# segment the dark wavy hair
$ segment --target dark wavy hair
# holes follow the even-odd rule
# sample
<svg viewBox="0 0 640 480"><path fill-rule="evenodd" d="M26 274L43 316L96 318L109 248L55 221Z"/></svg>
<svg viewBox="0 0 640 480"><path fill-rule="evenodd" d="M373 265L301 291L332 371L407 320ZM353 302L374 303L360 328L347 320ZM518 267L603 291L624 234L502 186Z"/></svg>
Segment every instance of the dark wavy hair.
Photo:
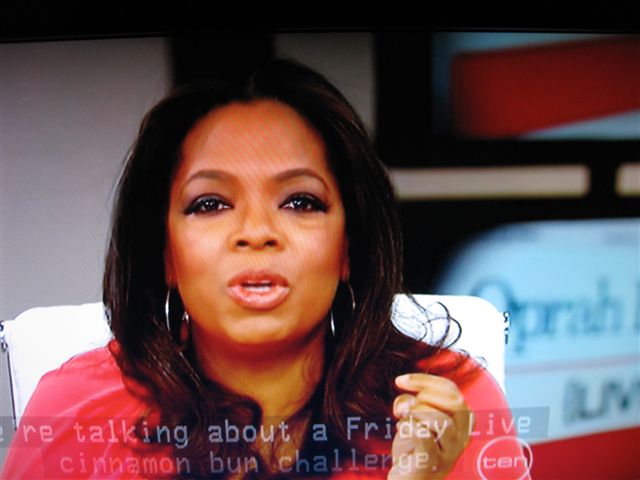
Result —
<svg viewBox="0 0 640 480"><path fill-rule="evenodd" d="M336 335L328 346L323 377L311 401L303 410L328 426L335 444L349 445L345 420L350 416L384 419L390 415L390 403L397 393L393 388L395 375L415 370L416 360L437 354L439 347L418 343L399 332L390 320L394 295L402 291L403 252L393 190L383 165L375 153L368 133L359 117L344 96L320 74L293 61L273 60L240 81L206 81L179 89L155 106L144 118L137 140L129 156L119 183L104 277L103 298L117 345L112 350L124 375L144 387L136 393L160 412L162 423L189 425L189 445L182 453L205 461L212 446L218 448L217 455L249 455L253 446L244 444L209 444L206 435L208 425L220 425L225 418L237 425L261 425L261 410L253 400L240 397L204 377L192 357L180 351L174 335L167 329L164 306L167 293L163 256L166 240L166 221L172 177L181 159L181 148L185 137L197 121L211 111L230 102L247 102L257 99L273 99L292 107L315 127L326 145L327 160L337 181L345 209L347 234L349 241L350 279L356 306L353 312L350 292L344 287L338 289L332 310L336 321Z"/></svg>

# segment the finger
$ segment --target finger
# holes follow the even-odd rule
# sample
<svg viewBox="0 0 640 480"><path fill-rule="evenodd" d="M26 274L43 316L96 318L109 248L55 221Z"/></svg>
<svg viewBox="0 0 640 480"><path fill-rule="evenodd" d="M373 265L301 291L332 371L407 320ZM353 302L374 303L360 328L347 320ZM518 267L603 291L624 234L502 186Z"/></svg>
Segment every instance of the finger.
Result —
<svg viewBox="0 0 640 480"><path fill-rule="evenodd" d="M464 397L455 384L451 386L444 384L437 388L432 388L426 387L416 392L415 396L417 400L416 404L420 403L425 404L452 414L456 412L467 412L469 409Z"/></svg>
<svg viewBox="0 0 640 480"><path fill-rule="evenodd" d="M391 468L387 476L387 480L423 480L426 478L436 478L431 476L430 477L430 472L424 472L423 469L418 469L410 465L412 464L407 465L407 459L402 460L404 461L398 463ZM419 463L414 458L408 457L409 461L414 464Z"/></svg>
<svg viewBox="0 0 640 480"><path fill-rule="evenodd" d="M450 444L452 443L466 445L469 440L469 433L474 420L474 416L466 407L449 412L441 410L428 404L422 402L418 402L410 408L409 417L415 417L418 421L430 426L431 430L436 432L438 440L441 444Z"/></svg>
<svg viewBox="0 0 640 480"><path fill-rule="evenodd" d="M406 416L409 412L411 408L418 401L414 395L406 394L401 394L395 398L393 405L393 413L396 418L402 418Z"/></svg>
<svg viewBox="0 0 640 480"><path fill-rule="evenodd" d="M454 451L459 446L465 447L469 440L469 434L472 430L472 426L475 422L474 415L468 409L466 404L462 407L451 412L444 411L423 402L418 401L410 408L410 412L405 418L411 417L428 426L436 435L439 442L446 446L455 445Z"/></svg>
<svg viewBox="0 0 640 480"><path fill-rule="evenodd" d="M461 393L454 396L443 396L437 393L422 391L415 395L416 400L414 404L410 407L415 408L422 408L422 406L436 409L444 412L453 417L458 421L468 423L469 419L470 410L464 398Z"/></svg>
<svg viewBox="0 0 640 480"><path fill-rule="evenodd" d="M400 479L411 478L425 478L426 473L430 474L438 470L442 456L432 438L422 438L416 435L420 427L417 421L411 417L412 419L405 419L398 422L397 431L392 444L393 467L389 473L388 478Z"/></svg>
<svg viewBox="0 0 640 480"><path fill-rule="evenodd" d="M407 424L399 426L397 431L399 437L406 437L408 434L419 441L426 442L432 442L437 449L444 450L442 449L455 450L458 442L458 436L456 432L456 427L450 417L440 411L434 410L430 411L412 411L406 419L411 422L411 430L407 430Z"/></svg>
<svg viewBox="0 0 640 480"><path fill-rule="evenodd" d="M454 443L462 442L462 444L466 444L468 440L472 418L471 412L464 408L452 411L445 411L422 402L418 402L410 408L409 414L404 418L413 417L428 426L431 430L436 432L436 436L440 442L450 443L454 439Z"/></svg>
<svg viewBox="0 0 640 480"><path fill-rule="evenodd" d="M432 389L420 390L413 398L408 394L403 394L399 396L394 404L394 412L398 418L406 417L407 407L409 407L410 412L425 411L440 411L448 416L449 420L441 416L441 421L447 421L450 430L454 429L465 435L464 442L466 444L468 440L468 434L473 417L465 400L458 388L453 382L447 381L436 381L432 383L438 388ZM419 381L425 380L421 374L417 374Z"/></svg>
<svg viewBox="0 0 640 480"><path fill-rule="evenodd" d="M415 428L412 421L408 420L403 420L397 423L397 433L394 437L392 444L392 457L394 461L402 456L411 454L416 447L415 438L408 434L400 433L401 432L410 431Z"/></svg>
<svg viewBox="0 0 640 480"><path fill-rule="evenodd" d="M408 391L417 393L418 401L429 404L437 408L447 411L464 410L468 409L464 398L457 385L451 380L441 377L425 374L408 374L396 378L396 385Z"/></svg>
<svg viewBox="0 0 640 480"><path fill-rule="evenodd" d="M426 410L439 410L449 414L453 414L459 412L468 413L468 407L461 396L453 400L438 398L437 394L431 394L427 392L419 392L418 395L402 394L396 397L393 404L393 414L398 418L403 418L411 411Z"/></svg>
<svg viewBox="0 0 640 480"><path fill-rule="evenodd" d="M469 441L470 426L474 419L464 398L456 384L450 380L427 374L413 373L396 378L396 384L406 390L416 392L415 397L416 401L410 408L410 416L415 417L423 424L428 426L432 431L438 429L435 433L439 455L444 459L455 459Z"/></svg>
<svg viewBox="0 0 640 480"><path fill-rule="evenodd" d="M451 380L440 376L422 373L411 373L396 377L395 382L398 387L404 390L415 392L427 389L444 393L445 394L459 390L457 384Z"/></svg>
<svg viewBox="0 0 640 480"><path fill-rule="evenodd" d="M400 458L419 453L426 453L428 457L433 454L437 455L438 451L434 436L424 425L420 424L416 418L411 417L402 420L397 423L395 435L392 444L392 455L395 462Z"/></svg>
<svg viewBox="0 0 640 480"><path fill-rule="evenodd" d="M432 433L434 437L440 438L446 431L456 429L457 427L453 418L446 413L428 406L421 405L413 408L411 410L405 418L417 422L421 427L421 432L426 429Z"/></svg>
<svg viewBox="0 0 640 480"><path fill-rule="evenodd" d="M422 454L410 454L399 458L399 460L393 465L388 474L387 479L392 480L412 480L439 479L444 477L439 476L437 477L433 476L433 472L437 472L438 468L428 465L428 462Z"/></svg>

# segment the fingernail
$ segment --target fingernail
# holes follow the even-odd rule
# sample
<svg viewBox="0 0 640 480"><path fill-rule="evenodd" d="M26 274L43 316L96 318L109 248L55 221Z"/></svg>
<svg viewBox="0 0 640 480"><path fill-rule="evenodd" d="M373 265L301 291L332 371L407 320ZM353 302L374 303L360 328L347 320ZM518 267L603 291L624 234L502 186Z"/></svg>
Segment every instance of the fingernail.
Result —
<svg viewBox="0 0 640 480"><path fill-rule="evenodd" d="M410 409L415 403L415 399L416 398L412 397L405 400L399 404L397 408L399 417L404 417L408 415L410 411Z"/></svg>
<svg viewBox="0 0 640 480"><path fill-rule="evenodd" d="M411 374L406 374L399 376L396 378L396 382L398 383L407 384L410 382Z"/></svg>

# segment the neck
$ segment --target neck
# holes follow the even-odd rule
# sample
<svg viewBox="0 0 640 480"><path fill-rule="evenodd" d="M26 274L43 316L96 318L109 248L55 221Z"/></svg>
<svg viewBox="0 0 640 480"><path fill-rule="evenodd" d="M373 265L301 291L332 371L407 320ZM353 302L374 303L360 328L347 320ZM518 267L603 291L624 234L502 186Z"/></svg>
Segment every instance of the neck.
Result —
<svg viewBox="0 0 640 480"><path fill-rule="evenodd" d="M208 377L237 393L254 399L261 407L265 421L269 423L268 418L276 419L289 417L300 409L309 400L321 378L324 364L324 346L325 336L323 327L303 341L292 345L266 346L237 346L225 347L216 342L214 348L210 348L211 343L205 341L193 341L198 363ZM195 339L203 339L199 334Z"/></svg>

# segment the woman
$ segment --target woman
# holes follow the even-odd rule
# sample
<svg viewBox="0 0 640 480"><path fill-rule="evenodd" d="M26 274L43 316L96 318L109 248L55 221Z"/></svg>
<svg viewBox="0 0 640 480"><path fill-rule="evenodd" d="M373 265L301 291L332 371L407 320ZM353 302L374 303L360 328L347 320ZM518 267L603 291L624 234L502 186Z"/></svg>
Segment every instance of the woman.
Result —
<svg viewBox="0 0 640 480"><path fill-rule="evenodd" d="M189 477L334 477L444 478L448 475L472 476L471 462L457 461L464 449L478 453L483 441L469 438L473 421L468 409L506 408L503 398L485 371L465 357L411 340L396 330L389 319L393 296L402 290L402 251L392 189L360 119L342 95L320 75L291 61L273 61L241 82L211 82L180 90L159 104L147 115L120 182L104 279L104 300L115 338L108 348L82 355L43 379L24 417L46 417L52 440L37 446L43 462L30 471L17 453L21 440L15 441L4 475L58 474L79 478L180 476ZM116 430L112 418L126 418L127 426ZM125 459L156 458L146 466ZM100 458L121 458L108 467Z"/></svg>

